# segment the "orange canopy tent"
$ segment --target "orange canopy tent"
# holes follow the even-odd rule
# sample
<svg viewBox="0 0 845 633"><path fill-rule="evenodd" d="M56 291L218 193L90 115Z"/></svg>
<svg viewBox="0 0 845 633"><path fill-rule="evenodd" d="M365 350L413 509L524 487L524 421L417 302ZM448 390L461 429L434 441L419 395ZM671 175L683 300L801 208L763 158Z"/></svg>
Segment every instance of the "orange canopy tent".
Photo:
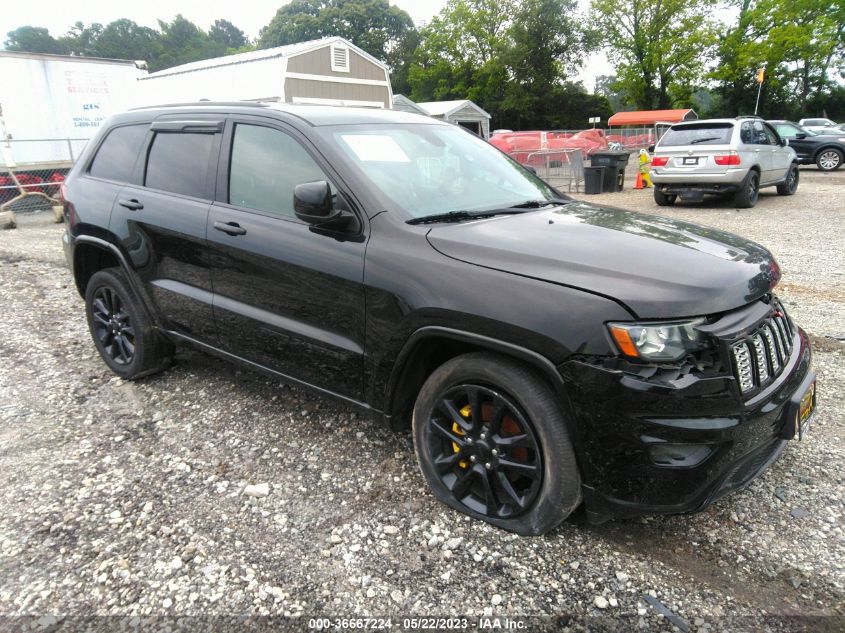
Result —
<svg viewBox="0 0 845 633"><path fill-rule="evenodd" d="M608 126L649 126L659 123L677 123L683 121L698 119L698 116L693 109L670 109L668 110L636 111L626 112L619 112L610 117L608 121Z"/></svg>

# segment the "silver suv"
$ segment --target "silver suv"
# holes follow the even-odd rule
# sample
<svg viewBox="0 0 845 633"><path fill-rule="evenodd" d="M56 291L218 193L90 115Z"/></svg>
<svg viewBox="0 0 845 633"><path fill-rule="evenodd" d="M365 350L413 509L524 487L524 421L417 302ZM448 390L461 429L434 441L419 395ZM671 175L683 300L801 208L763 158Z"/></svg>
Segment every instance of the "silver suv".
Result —
<svg viewBox="0 0 845 633"><path fill-rule="evenodd" d="M676 200L701 202L705 195L733 195L736 206L740 208L754 207L761 187L776 186L779 195L792 195L797 191L799 176L796 152L762 118L749 118L703 120L673 125L661 138L656 147L652 162L651 176L655 186L654 193L655 202L661 206L673 205Z"/></svg>

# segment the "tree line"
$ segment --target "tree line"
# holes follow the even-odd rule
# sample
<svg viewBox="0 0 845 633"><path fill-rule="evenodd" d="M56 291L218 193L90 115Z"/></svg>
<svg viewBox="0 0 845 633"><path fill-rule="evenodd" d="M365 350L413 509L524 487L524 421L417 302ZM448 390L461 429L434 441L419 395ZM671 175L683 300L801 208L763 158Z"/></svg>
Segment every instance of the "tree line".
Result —
<svg viewBox="0 0 845 633"><path fill-rule="evenodd" d="M795 119L826 114L834 119L845 117L845 3L840 0L591 0L596 26L602 31L610 60L615 64L615 76L601 77L597 91L612 98L617 106L635 106L640 109L679 107L694 107L706 116L730 116L753 113L758 87L754 78L756 69L765 68L765 80L762 85L760 111L766 117ZM730 15L730 19L716 20L715 14Z"/></svg>
<svg viewBox="0 0 845 633"><path fill-rule="evenodd" d="M805 116L845 117L845 4L839 0L592 0L589 15L578 14L577 0L452 0L427 24L417 27L406 12L384 0L295 0L281 7L253 42L229 20L216 20L207 31L179 15L153 29L124 18L105 25L77 23L58 38L39 26L23 26L9 33L4 46L9 50L146 60L151 71L212 57L340 35L389 65L394 93L404 93L416 102L469 98L491 113L496 127L557 129L587 127L587 116L609 117L616 110L694 107L702 116L733 116L752 112L758 89L753 77L757 68L767 68L761 96L761 114L771 117L798 118ZM613 76L599 76L592 94L576 79L590 53L604 48L615 69Z"/></svg>

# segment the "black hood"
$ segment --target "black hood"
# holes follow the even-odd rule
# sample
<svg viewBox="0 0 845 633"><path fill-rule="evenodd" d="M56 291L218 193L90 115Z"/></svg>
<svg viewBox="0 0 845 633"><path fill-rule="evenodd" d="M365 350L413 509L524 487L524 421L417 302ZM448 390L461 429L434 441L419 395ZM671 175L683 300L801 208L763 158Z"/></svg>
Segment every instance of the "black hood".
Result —
<svg viewBox="0 0 845 633"><path fill-rule="evenodd" d="M623 304L639 318L674 318L715 314L744 305L766 294L778 280L780 273L772 255L762 246L732 234L682 221L578 202L574 202L560 207L515 215L506 215L462 223L435 226L428 234L428 240L434 248L446 256L477 265L581 289L615 299Z"/></svg>

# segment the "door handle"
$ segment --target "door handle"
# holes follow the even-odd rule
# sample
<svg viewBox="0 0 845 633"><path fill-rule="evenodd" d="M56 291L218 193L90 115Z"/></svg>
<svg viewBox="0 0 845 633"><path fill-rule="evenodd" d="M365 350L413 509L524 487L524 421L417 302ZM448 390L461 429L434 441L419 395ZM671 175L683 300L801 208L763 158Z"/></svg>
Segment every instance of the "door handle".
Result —
<svg viewBox="0 0 845 633"><path fill-rule="evenodd" d="M215 221L213 225L215 229L226 233L233 236L242 235L246 234L246 229L242 228L238 223L234 222L229 222L225 223L220 221Z"/></svg>
<svg viewBox="0 0 845 633"><path fill-rule="evenodd" d="M123 200L119 200L119 205L133 211L140 210L144 208L143 204L138 201L139 200L132 198L134 199Z"/></svg>

